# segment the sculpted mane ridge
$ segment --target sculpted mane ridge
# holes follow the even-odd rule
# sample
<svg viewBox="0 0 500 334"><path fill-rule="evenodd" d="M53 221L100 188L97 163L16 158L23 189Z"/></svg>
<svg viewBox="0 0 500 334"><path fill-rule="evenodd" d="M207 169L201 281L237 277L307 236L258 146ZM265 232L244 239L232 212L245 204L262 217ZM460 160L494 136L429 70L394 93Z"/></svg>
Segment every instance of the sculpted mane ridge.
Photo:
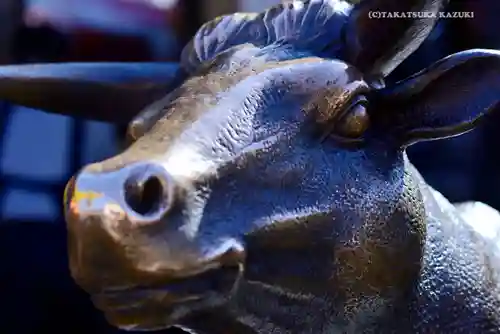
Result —
<svg viewBox="0 0 500 334"><path fill-rule="evenodd" d="M260 13L238 13L221 16L204 24L198 31L188 45L184 48L181 58L181 64L189 72L194 71L200 64L210 60L218 54L232 47L247 43L260 47L266 46L278 42L287 42L300 49L306 50L317 56L334 57L342 47L342 30L352 6L344 0L309 0L307 1L287 1L274 6Z"/></svg>

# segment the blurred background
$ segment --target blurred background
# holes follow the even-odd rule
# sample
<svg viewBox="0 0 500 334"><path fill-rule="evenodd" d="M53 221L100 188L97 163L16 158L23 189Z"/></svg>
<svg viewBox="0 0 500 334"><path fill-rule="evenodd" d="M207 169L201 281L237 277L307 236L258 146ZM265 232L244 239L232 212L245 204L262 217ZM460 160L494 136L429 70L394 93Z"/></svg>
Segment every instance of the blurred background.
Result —
<svg viewBox="0 0 500 334"><path fill-rule="evenodd" d="M95 311L85 295L71 281L67 266L65 229L61 213L62 193L66 182L81 165L114 155L121 146L125 129L102 123L55 115L0 102L0 334L39 333L60 330L69 333L119 333L107 325L100 314ZM238 11L260 11L280 1L275 0L7 0L0 0L0 64L71 61L176 61L183 46L203 22L218 15ZM496 190L500 177L495 148L500 131L499 112L477 130L461 137L444 141L420 144L410 149L409 156L431 184L453 201L480 200L500 209L500 195ZM499 37L493 31L496 14L500 12L500 3L488 0L456 1L452 10L475 11L475 20L441 22L434 30L428 41L388 79L393 82L419 70L441 57L457 51L474 47L500 48Z"/></svg>

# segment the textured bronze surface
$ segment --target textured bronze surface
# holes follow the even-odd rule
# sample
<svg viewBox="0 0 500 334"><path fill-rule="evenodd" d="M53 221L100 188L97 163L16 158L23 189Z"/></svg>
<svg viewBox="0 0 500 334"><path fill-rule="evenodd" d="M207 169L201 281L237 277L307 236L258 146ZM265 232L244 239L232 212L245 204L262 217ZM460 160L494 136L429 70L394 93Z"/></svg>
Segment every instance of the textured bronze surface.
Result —
<svg viewBox="0 0 500 334"><path fill-rule="evenodd" d="M177 326L203 334L238 333L500 333L500 214L483 204L452 205L426 183L405 156L405 148L413 143L459 135L472 129L497 105L500 94L500 51L472 50L451 55L410 77L387 88L383 79L419 46L437 21L432 15L407 19L372 19L371 11L425 11L437 14L447 1L429 0L365 0L354 6L341 1L314 0L288 2L256 14L236 14L220 17L204 25L185 49L176 75L161 74L151 85L156 94L130 93L117 83L117 93L129 107L123 115L114 107L119 99L114 99L107 110L103 92L93 104L99 108L88 111L88 117L117 121L130 120L131 147L115 157L83 167L67 186L64 202L68 229L71 274L111 323L122 328L148 330ZM28 99L24 103L58 112L60 104ZM145 77L125 66L120 69L131 82ZM0 88L0 95L23 103L22 95ZM79 100L64 106L78 115L83 110ZM17 67L17 79L29 74L29 67ZM59 68L46 65L40 73L49 76ZM133 113L132 108L148 101L148 106ZM60 74L54 88L67 81ZM97 82L71 77L77 88L80 81ZM36 80L28 86L40 90ZM75 90L61 91L75 97Z"/></svg>

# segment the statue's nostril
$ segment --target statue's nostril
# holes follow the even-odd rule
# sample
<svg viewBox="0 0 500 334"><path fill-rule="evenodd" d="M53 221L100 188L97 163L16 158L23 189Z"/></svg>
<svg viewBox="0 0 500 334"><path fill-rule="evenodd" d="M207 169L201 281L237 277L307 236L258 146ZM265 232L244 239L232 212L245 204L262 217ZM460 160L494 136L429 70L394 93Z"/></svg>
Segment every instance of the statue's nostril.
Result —
<svg viewBox="0 0 500 334"><path fill-rule="evenodd" d="M139 215L147 216L148 215L154 214L160 210L165 202L168 202L168 198L164 198L169 195L165 191L163 183L158 176L152 175L143 180L134 177L129 179L125 184L125 200L128 206Z"/></svg>

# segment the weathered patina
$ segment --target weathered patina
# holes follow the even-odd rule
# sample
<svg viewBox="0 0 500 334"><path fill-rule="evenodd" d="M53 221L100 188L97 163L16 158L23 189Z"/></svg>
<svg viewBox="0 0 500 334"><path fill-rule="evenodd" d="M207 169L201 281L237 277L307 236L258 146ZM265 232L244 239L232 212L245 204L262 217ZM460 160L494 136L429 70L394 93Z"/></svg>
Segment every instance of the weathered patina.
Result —
<svg viewBox="0 0 500 334"><path fill-rule="evenodd" d="M0 79L0 96L27 105L109 121L130 122L129 134L133 142L126 151L105 161L85 166L67 185L64 204L67 219L71 270L76 282L86 290L111 323L122 328L149 330L177 326L202 334L237 333L500 333L500 214L482 203L451 204L427 184L405 156L405 147L418 141L442 139L469 131L495 107L500 97L500 52L476 49L451 55L395 85L386 86L383 79L421 44L437 20L431 16L408 19L370 19L369 11L441 11L446 0L366 0L353 7L341 1L313 0L284 3L259 14L226 15L204 25L186 48L176 76L169 65L49 65L2 68L6 79ZM29 90L29 98L10 88L14 83ZM90 101L71 100L87 93ZM145 108L134 118L136 108ZM45 89L44 80L54 85Z"/></svg>

